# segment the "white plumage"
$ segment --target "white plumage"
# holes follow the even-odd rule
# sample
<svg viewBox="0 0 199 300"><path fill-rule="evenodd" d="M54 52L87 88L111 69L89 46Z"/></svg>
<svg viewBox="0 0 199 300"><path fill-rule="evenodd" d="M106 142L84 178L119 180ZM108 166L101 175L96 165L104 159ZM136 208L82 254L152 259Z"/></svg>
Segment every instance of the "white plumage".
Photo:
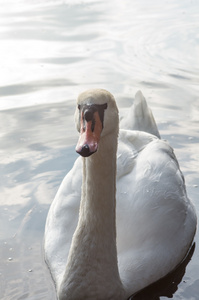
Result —
<svg viewBox="0 0 199 300"><path fill-rule="evenodd" d="M195 210L187 195L183 177L172 149L167 142L159 139L159 133L152 114L141 92L136 94L135 106L131 108L128 116L122 121L121 127L128 129L120 129L117 150L118 120L118 112L113 96L105 90L89 90L78 97L78 105L108 104L104 114L103 127L97 152L88 157L83 158L79 157L71 170L64 179L50 208L47 219L45 233L45 256L55 282L59 300L90 299L97 299L101 300L110 299L119 300L126 299L133 294L168 274L182 261L191 245L196 227L196 217ZM77 129L81 131L80 124L81 113L76 109L76 116ZM116 150L117 152L116 207L115 200Z"/></svg>

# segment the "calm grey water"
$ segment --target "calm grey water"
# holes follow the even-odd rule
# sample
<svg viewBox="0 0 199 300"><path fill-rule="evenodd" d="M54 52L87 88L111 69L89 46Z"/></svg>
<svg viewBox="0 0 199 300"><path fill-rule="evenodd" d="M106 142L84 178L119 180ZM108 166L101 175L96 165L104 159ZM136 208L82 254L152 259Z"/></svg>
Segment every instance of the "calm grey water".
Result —
<svg viewBox="0 0 199 300"><path fill-rule="evenodd" d="M128 0L101 0L45 1L33 0L0 0L0 135L1 139L0 156L1 189L0 206L0 300L25 299L31 300L46 299L51 300L56 299L53 283L43 260L42 244L45 221L48 210L60 183L65 174L71 167L76 157L74 147L77 140L77 134L73 123L74 101L79 93L88 88L99 87L107 89L116 97L122 117L131 104L136 91L141 89L154 113L162 138L167 139L174 148L186 180L188 193L199 213L199 129L199 2L195 0L170 0L166 1ZM196 247L190 262L172 278L153 288L150 292L150 299L168 299L173 293L173 299L199 299L199 265L198 232L195 239ZM137 299L149 299L141 294Z"/></svg>

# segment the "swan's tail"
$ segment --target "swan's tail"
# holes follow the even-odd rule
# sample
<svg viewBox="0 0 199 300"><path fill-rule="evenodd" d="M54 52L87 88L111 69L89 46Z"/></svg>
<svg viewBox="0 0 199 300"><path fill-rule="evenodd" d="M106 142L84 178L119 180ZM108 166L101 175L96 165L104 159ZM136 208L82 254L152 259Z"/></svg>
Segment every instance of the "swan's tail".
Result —
<svg viewBox="0 0 199 300"><path fill-rule="evenodd" d="M134 104L132 106L129 111L128 115L123 119L122 120L120 126L122 129L126 129L142 131L150 133L160 138L160 135L154 118L151 110L148 106L146 101L141 91L138 91L135 96Z"/></svg>

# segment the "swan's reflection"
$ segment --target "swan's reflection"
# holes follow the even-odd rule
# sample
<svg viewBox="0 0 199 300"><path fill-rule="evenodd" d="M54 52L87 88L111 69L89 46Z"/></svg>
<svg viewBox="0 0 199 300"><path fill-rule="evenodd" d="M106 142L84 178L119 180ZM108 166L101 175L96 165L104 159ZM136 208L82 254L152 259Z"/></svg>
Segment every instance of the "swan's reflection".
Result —
<svg viewBox="0 0 199 300"><path fill-rule="evenodd" d="M129 300L160 300L160 297L164 297L173 298L174 293L176 292L180 283L181 282L186 270L186 268L191 259L193 254L195 250L195 242L190 249L186 257L182 263L171 273L167 275L167 276L144 289L135 295L129 298Z"/></svg>

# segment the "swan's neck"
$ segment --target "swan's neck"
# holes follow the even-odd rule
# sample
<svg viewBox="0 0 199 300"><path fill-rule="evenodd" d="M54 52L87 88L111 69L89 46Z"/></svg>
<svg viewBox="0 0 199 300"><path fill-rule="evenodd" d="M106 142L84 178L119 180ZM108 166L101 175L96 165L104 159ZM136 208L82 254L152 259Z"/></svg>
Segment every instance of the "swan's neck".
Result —
<svg viewBox="0 0 199 300"><path fill-rule="evenodd" d="M117 145L114 141L117 141L117 136L112 140L107 136L100 141L100 145L98 152L88 158L83 158L83 174L82 195L81 199L79 221L76 230L74 234L63 281L61 287L60 294L65 296L59 299L123 299L123 290L119 275L117 261L116 236L115 213L115 201L116 169L116 155Z"/></svg>

